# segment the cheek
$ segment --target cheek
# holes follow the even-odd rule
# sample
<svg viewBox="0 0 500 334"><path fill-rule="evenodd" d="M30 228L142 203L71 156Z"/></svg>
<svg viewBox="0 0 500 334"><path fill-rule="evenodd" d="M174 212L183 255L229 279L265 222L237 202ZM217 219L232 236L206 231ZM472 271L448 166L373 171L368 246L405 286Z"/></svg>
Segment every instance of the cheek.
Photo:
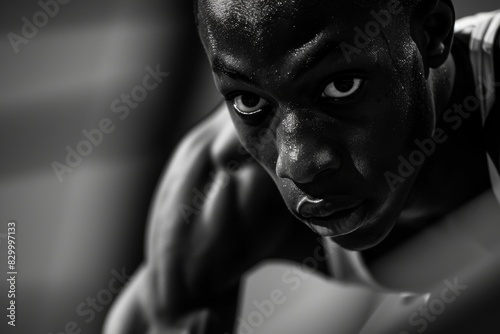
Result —
<svg viewBox="0 0 500 334"><path fill-rule="evenodd" d="M348 143L353 163L356 169L374 190L384 188L384 174L386 170L390 170L397 165L399 155L403 154L408 150L410 138L409 134L408 125L402 116L402 110L396 108L389 97L382 97L372 105L373 110L380 114L378 118L373 120L372 124L368 127L352 136L350 142Z"/></svg>
<svg viewBox="0 0 500 334"><path fill-rule="evenodd" d="M394 70L394 93L395 108L404 109L403 121L405 121L413 139L431 136L435 128L436 118L431 92L425 77L423 64L420 53L416 44L411 39L402 44L405 45L399 50L400 54L395 63Z"/></svg>
<svg viewBox="0 0 500 334"><path fill-rule="evenodd" d="M400 163L400 159L409 156L413 149L415 139L430 136L433 130L432 117L433 112L428 100L425 85L425 80L413 77L413 71L411 67L404 73L399 72L399 76L386 76L386 81L378 86L386 88L380 92L366 105L373 109L373 114L369 121L370 125L362 132L353 137L351 144L353 155L353 162L357 169L373 188L385 194L389 188L385 175L389 172L397 171Z"/></svg>
<svg viewBox="0 0 500 334"><path fill-rule="evenodd" d="M246 123L237 115L231 112L231 116L241 142L246 151L256 160L272 175L275 173L275 168L278 155L276 147L276 140L275 129L272 121L266 122L256 125L250 125Z"/></svg>

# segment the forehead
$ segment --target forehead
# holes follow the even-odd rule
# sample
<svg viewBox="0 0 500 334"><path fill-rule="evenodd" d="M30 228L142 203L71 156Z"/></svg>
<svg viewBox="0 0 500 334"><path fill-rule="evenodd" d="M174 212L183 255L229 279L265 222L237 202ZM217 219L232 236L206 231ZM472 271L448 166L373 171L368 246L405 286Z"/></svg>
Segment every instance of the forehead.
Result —
<svg viewBox="0 0 500 334"><path fill-rule="evenodd" d="M378 8L388 1L366 0L199 0L199 11L200 35L210 58L225 59L234 63L241 62L251 63L254 68L260 65L264 66L272 62L283 62L287 56L292 61L299 59L298 55L327 41L337 41L336 48L341 41L353 42L356 26L363 27L371 18L370 11Z"/></svg>
<svg viewBox="0 0 500 334"><path fill-rule="evenodd" d="M201 0L201 11L203 14L204 23L213 28L218 28L227 32L237 33L242 36L253 37L252 42L258 42L264 35L269 38L274 36L278 36L285 31L282 29L294 28L290 33L298 34L300 36L305 35L325 24L329 17L334 5L335 1L314 0L244 0Z"/></svg>

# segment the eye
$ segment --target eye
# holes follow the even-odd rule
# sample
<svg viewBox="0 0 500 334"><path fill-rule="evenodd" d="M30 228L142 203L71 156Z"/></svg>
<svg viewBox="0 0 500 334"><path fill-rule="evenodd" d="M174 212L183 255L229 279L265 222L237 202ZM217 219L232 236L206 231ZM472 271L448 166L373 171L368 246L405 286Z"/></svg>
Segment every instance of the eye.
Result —
<svg viewBox="0 0 500 334"><path fill-rule="evenodd" d="M328 84L325 88L322 94L322 97L326 97L330 98L339 99L347 97L357 92L361 86L363 80L359 78L343 78L334 81Z"/></svg>
<svg viewBox="0 0 500 334"><path fill-rule="evenodd" d="M234 98L234 108L240 113L246 115L250 115L255 114L263 110L261 109L269 103L264 99L257 95L252 93L244 93Z"/></svg>

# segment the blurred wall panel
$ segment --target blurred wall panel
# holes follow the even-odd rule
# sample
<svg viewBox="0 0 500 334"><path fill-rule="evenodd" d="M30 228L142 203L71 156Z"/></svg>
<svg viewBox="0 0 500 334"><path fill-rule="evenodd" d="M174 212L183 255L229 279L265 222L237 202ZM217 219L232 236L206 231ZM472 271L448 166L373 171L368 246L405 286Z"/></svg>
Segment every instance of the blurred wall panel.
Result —
<svg viewBox="0 0 500 334"><path fill-rule="evenodd" d="M108 282L117 276L131 275L142 258L144 230L149 204L159 176L175 144L194 122L215 107L219 100L213 87L211 75L192 22L192 4L187 1L74 0L57 8L52 0L42 1L53 15L35 32L25 28L31 37L14 47L8 36L11 31L22 38L24 20L44 22L39 1L22 1L2 5L0 29L3 36L0 42L0 134L0 233L5 233L9 218L17 221L18 252L17 309L18 322L14 331L2 320L0 327L14 333L60 333L74 321L83 333L98 333L109 306ZM55 161L67 165L68 146L70 150L90 152L79 161L73 156L74 167L57 177L52 165ZM157 86L150 90L142 90L144 77L154 72L158 80L149 79L148 86ZM87 140L83 130L94 134L94 143L90 149L80 142ZM101 136L96 131L104 120L113 131ZM0 238L2 250L1 266L5 268L5 239ZM6 282L2 279L2 308L7 306L4 294ZM138 98L137 102L126 102L126 96L135 93Z"/></svg>

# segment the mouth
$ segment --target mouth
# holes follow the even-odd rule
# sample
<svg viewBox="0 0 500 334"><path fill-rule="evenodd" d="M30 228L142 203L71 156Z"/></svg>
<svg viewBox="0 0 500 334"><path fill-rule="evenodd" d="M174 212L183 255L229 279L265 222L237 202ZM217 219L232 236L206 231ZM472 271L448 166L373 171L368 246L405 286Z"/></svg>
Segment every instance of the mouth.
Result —
<svg viewBox="0 0 500 334"><path fill-rule="evenodd" d="M343 214L348 211L350 211L358 206L364 202L360 199L354 199L346 197L333 198L329 199L313 199L307 196L306 195L299 203L297 207L297 211L302 217L307 218L325 218L335 216L339 216Z"/></svg>
<svg viewBox="0 0 500 334"><path fill-rule="evenodd" d="M306 197L299 202L297 208L297 212L310 227L318 233L318 229L312 226L322 227L322 231L326 228L328 236L336 236L351 233L361 226L365 213L364 205L365 201L362 199L354 199L345 197L341 198L323 199L313 199Z"/></svg>

